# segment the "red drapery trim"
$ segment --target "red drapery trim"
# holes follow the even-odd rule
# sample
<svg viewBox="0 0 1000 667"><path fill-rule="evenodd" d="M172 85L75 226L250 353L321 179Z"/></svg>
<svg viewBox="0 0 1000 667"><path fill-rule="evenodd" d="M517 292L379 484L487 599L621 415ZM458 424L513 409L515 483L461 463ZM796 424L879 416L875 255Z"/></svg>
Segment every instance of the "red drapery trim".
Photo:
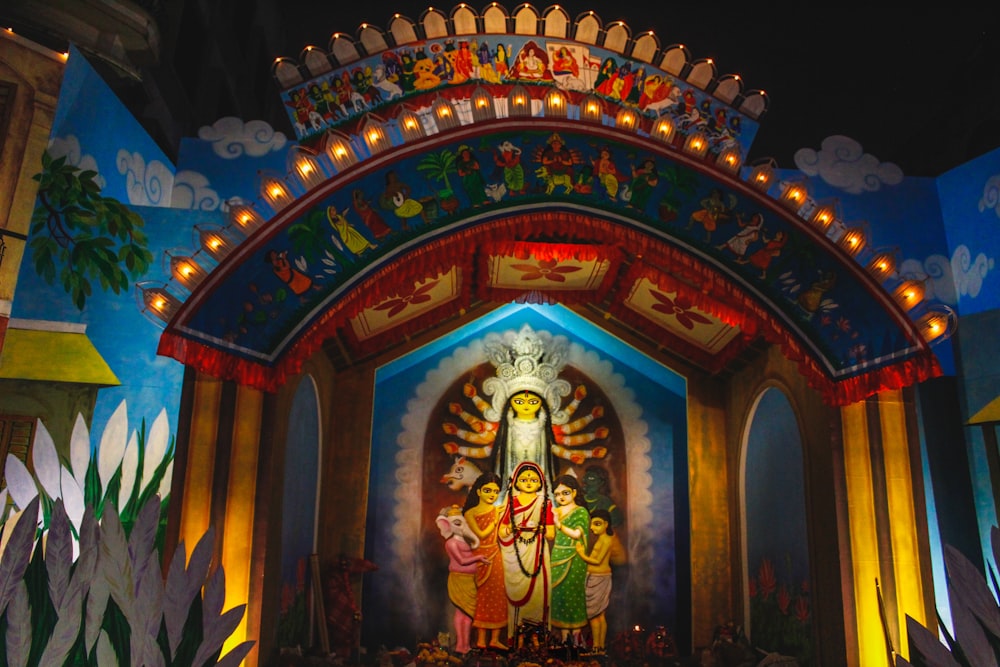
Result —
<svg viewBox="0 0 1000 667"><path fill-rule="evenodd" d="M479 276L488 275L490 258L512 256L522 260L534 259L540 261L559 260L574 260L586 262L608 262L609 266L600 285L593 289L560 289L550 286L543 290L533 286L522 289L493 287L481 278L478 282L477 296L481 299L490 301L541 304L578 304L592 302L602 302L614 285L617 274L622 261L622 251L614 246L573 243L549 243L502 240L486 244L480 251Z"/></svg>
<svg viewBox="0 0 1000 667"><path fill-rule="evenodd" d="M457 265L462 273L459 297L367 341L358 341L349 330L347 337L356 354L369 354L469 306L473 279L474 266L481 269L490 251L501 249L527 251L539 258L577 257L592 258L604 253L615 264L599 290L581 293L525 291L517 293L517 300L538 303L602 300L614 285L614 276L623 258L622 247L637 258L621 285L624 290L644 276L664 291L680 293L699 309L744 332L712 360L684 341L669 335L671 347L710 367L721 367L744 349L748 341L757 335L778 346L830 405L844 405L856 402L883 390L897 389L941 375L941 368L928 348L898 363L838 381L831 379L778 318L720 272L684 251L637 230L578 213L553 210L528 212L488 221L435 240L374 272L325 311L271 366L240 357L225 349L202 344L168 327L161 337L157 354L174 358L199 371L266 391L275 391L291 376L301 371L303 363L329 339L365 308L411 292L415 283L443 274ZM615 299L610 312L650 336L664 338L664 329L621 305L621 299ZM480 294L497 301L504 290L490 290L480 285Z"/></svg>

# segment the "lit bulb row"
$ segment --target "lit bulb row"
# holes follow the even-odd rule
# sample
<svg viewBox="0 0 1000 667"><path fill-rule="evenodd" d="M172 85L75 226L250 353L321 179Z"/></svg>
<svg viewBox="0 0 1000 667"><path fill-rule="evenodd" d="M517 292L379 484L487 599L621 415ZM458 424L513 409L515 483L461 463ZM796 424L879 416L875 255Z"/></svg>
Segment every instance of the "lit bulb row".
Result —
<svg viewBox="0 0 1000 667"><path fill-rule="evenodd" d="M298 146L290 153L288 173L298 187L293 187L286 176L267 175L260 179L261 197L275 214L294 202L296 198L363 159L349 135L328 129L322 153ZM835 205L815 205L802 182L783 183L778 200L785 208L805 218L853 258L858 257L866 247L868 237L863 224L849 228L839 221ZM689 132L680 142L672 117L662 116L652 122L648 133L652 139L697 159L703 159L708 155L709 141L700 131ZM359 134L369 157L394 147L389 124L370 113L361 126ZM208 272L191 257L177 255L170 260L171 277L189 291L194 290ZM225 258L237 242L222 229L206 227L199 229L200 248L218 262ZM264 224L265 220L253 205L239 204L229 208L230 227L247 238ZM394 125L404 143L427 137L427 131L421 117L411 109L401 106ZM458 128L463 124L456 109L445 97L438 96L431 105L429 113L437 132ZM473 123L497 119L497 98L478 85L469 98ZM923 281L905 280L890 293L894 299L907 313L923 301L925 293ZM533 115L531 96L523 85L514 85L506 96L506 117L529 117ZM745 178L750 186L764 194L770 190L776 175L776 163L769 159L756 163ZM546 118L567 118L570 105L567 95L554 87L546 92L540 103ZM879 251L871 258L866 267L873 277L883 283L896 273L896 258L893 252ZM606 101L591 94L579 103L580 121L605 124ZM719 170L736 177L744 163L739 147L723 149L713 161ZM625 131L640 131L644 118L633 108L618 107L612 124ZM917 323L926 338L939 336L947 327L941 324L940 314L928 313ZM145 305L158 313L176 309L169 299L177 300L167 293Z"/></svg>

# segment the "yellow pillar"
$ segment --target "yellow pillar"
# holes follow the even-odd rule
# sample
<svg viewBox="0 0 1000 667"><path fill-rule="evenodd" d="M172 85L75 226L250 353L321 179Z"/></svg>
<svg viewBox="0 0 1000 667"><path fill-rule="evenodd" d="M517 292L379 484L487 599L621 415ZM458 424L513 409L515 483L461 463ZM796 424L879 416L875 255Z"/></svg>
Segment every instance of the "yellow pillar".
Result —
<svg viewBox="0 0 1000 667"><path fill-rule="evenodd" d="M190 434L187 450L187 464L185 469L179 537L184 543L188 557L210 526L213 482L216 460L216 451L222 382L215 378L199 374L194 382Z"/></svg>
<svg viewBox="0 0 1000 667"><path fill-rule="evenodd" d="M903 403L899 390L879 394L879 405L886 484L890 537L891 541L900 638L898 650L903 656L908 658L905 616L909 615L926 627L934 627L935 623L926 618L920 556L918 545L913 483Z"/></svg>
<svg viewBox="0 0 1000 667"><path fill-rule="evenodd" d="M254 515L261 420L262 416L263 396L261 391L241 386L237 389L227 492L221 559L226 577L226 589L225 610L247 604L249 599L254 526ZM223 645L222 655L247 639L248 616L244 613L241 622Z"/></svg>
<svg viewBox="0 0 1000 667"><path fill-rule="evenodd" d="M844 463L853 575L853 586L859 656L859 664L868 667L888 666L888 657L875 585L880 573L876 517L869 438L865 402L859 402L843 408L841 412L843 431Z"/></svg>

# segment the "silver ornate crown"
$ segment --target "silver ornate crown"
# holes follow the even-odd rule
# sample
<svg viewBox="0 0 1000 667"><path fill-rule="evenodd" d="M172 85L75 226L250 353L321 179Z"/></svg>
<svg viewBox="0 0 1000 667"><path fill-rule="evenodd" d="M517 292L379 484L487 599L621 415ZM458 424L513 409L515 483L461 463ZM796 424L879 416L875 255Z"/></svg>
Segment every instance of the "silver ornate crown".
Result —
<svg viewBox="0 0 1000 667"><path fill-rule="evenodd" d="M489 359L496 368L496 376L485 380L483 384L483 394L492 395L491 407L484 411L484 416L491 421L499 420L510 397L521 391L530 391L542 397L551 410L551 421L556 424L565 423L569 417L561 408L562 398L570 394L570 383L558 376L566 364L569 352L569 342L564 336L553 336L547 331L536 332L526 323L518 333L512 330L499 334L488 334L484 340L484 348Z"/></svg>

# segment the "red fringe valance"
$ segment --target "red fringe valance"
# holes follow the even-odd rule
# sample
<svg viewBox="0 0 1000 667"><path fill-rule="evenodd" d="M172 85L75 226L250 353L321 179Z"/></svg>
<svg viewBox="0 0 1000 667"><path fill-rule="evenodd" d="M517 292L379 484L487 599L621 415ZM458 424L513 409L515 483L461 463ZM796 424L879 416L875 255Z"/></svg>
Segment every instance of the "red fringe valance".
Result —
<svg viewBox="0 0 1000 667"><path fill-rule="evenodd" d="M769 343L780 347L787 358L795 363L811 388L820 392L827 404L838 406L851 404L883 391L897 389L940 376L942 372L938 360L928 349L897 363L842 380L833 380L814 359L806 353L802 345L773 314L711 267L700 263L674 248L663 247L671 271L681 273L687 280L682 280L659 267L640 260L633 264L623 283L628 289L642 278L650 279L661 291L675 292L690 301L692 305L732 326L740 326L745 340L760 335ZM611 313L650 336L663 336L665 330L623 305L622 300L615 300L610 307ZM678 339L677 351L697 359L705 354L700 350L692 354L690 344ZM732 342L722 353L732 355L716 368L721 368L746 346L735 346Z"/></svg>
<svg viewBox="0 0 1000 667"><path fill-rule="evenodd" d="M607 245L595 245L575 243L541 243L505 240L488 243L480 250L479 277L477 295L480 299L491 301L539 304L579 304L593 302L602 302L614 285L622 260L622 252L618 248ZM506 257L510 256L523 260L534 259L538 261L555 261L575 260L585 262L609 262L609 267L599 286L594 289L562 289L549 285L542 291L535 285L522 289L494 287L481 277L489 275L489 266L491 257Z"/></svg>
<svg viewBox="0 0 1000 667"><path fill-rule="evenodd" d="M941 375L937 360L928 348L898 363L839 381L833 381L775 315L719 271L677 248L635 229L573 212L552 210L524 213L491 220L435 240L370 274L331 306L271 365L241 357L226 349L202 344L168 327L159 340L158 354L176 359L200 372L266 391L276 391L290 377L300 372L304 362L342 329L353 353L363 356L374 353L470 306L472 285L479 284L477 295L484 299L538 303L603 301L616 283L625 291L642 278L650 279L662 291L679 293L697 308L741 329L742 334L713 358L622 305L622 299L612 299L611 312L625 322L710 369L720 369L743 350L751 339L760 335L768 342L779 346L829 405L847 405L884 390L897 389ZM513 290L490 289L474 271L483 271L490 254L514 254L541 259L607 259L613 265L598 290L563 291ZM458 297L369 340L358 341L348 321L367 308L411 292L414 285L452 270L457 266L461 279ZM625 252L637 258L622 281L615 281Z"/></svg>

